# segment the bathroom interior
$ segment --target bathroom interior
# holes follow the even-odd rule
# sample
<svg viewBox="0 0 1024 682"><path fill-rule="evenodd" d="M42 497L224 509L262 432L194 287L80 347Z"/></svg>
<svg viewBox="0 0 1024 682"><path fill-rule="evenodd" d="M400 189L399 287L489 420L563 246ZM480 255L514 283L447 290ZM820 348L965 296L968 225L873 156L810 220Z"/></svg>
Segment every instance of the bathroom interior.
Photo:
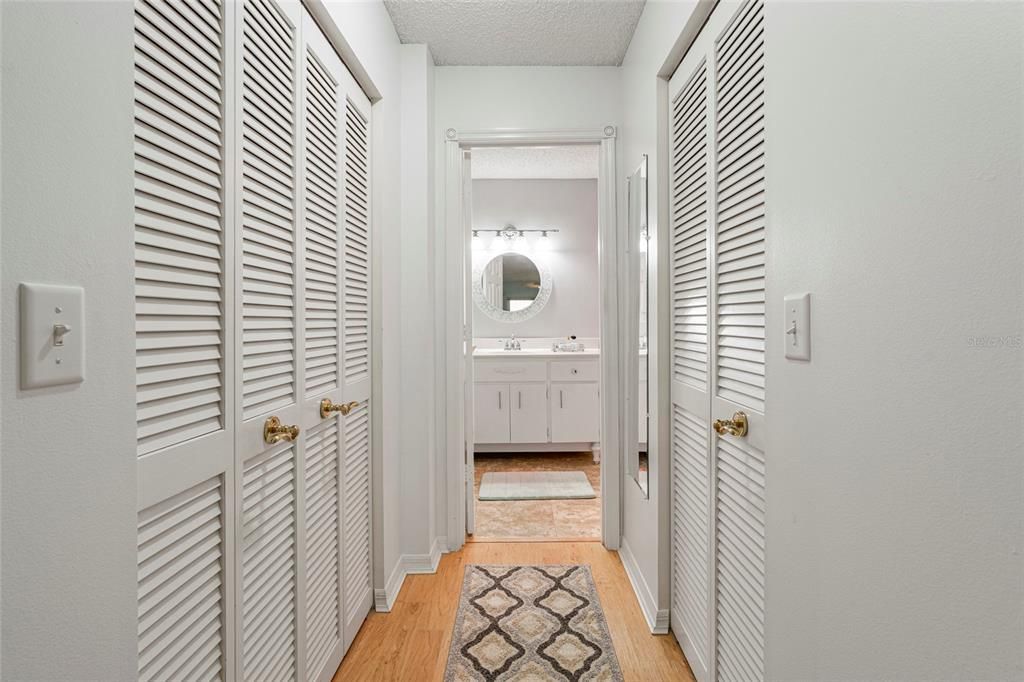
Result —
<svg viewBox="0 0 1024 682"><path fill-rule="evenodd" d="M601 540L601 350L598 200L599 149L597 145L474 148L471 154L471 288L473 339L473 403L474 521L471 526L473 540ZM630 235L624 291L632 292L629 318L639 323L639 331L623 351L638 360L627 364L636 391L628 397L629 412L637 414L636 449L627 454L627 471L646 494L646 296L646 253L645 214L636 200L642 166L630 179Z"/></svg>

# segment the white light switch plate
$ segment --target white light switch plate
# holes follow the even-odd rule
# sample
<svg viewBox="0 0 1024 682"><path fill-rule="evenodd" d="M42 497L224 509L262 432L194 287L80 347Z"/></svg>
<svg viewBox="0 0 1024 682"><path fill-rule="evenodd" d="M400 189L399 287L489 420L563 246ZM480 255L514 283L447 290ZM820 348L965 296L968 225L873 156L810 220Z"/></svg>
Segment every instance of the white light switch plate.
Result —
<svg viewBox="0 0 1024 682"><path fill-rule="evenodd" d="M83 382L84 378L84 292L82 287L27 283L21 283L20 288L20 328L21 388L27 389Z"/></svg>
<svg viewBox="0 0 1024 682"><path fill-rule="evenodd" d="M810 360L810 316L809 305L810 293L805 294L785 296L785 310L784 324L785 332L785 357L791 359Z"/></svg>

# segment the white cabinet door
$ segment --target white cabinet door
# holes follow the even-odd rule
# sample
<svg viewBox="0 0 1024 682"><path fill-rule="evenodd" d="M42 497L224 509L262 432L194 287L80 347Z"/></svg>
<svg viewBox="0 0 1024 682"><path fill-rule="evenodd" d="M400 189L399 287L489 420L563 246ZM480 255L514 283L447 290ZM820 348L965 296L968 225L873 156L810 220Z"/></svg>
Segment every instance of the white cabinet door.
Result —
<svg viewBox="0 0 1024 682"><path fill-rule="evenodd" d="M509 384L495 384L477 383L474 388L475 435L477 443L511 443L509 407Z"/></svg>
<svg viewBox="0 0 1024 682"><path fill-rule="evenodd" d="M511 441L517 443L548 443L548 389L546 384L511 384L509 392L511 407Z"/></svg>
<svg viewBox="0 0 1024 682"><path fill-rule="evenodd" d="M550 405L551 421L551 442L599 442L599 391L597 383L586 382L584 383L551 383Z"/></svg>

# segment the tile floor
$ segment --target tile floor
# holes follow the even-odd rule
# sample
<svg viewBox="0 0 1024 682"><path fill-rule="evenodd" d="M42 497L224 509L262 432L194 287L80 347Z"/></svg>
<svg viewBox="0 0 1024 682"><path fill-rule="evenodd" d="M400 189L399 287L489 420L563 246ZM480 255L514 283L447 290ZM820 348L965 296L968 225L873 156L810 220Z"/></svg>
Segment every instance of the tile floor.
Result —
<svg viewBox="0 0 1024 682"><path fill-rule="evenodd" d="M592 453L561 453L509 454L476 454L474 494L476 501L476 529L473 541L501 538L601 539L601 510L600 465L594 463ZM574 471L584 471L597 496L593 499L563 500L479 501L478 494L482 474L491 471Z"/></svg>

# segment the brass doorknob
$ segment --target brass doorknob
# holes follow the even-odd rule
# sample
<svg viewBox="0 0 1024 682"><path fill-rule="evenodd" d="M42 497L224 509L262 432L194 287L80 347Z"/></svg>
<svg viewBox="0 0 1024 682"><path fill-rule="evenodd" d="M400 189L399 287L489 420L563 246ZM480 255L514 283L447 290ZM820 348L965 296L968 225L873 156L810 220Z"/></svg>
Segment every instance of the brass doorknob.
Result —
<svg viewBox="0 0 1024 682"><path fill-rule="evenodd" d="M297 425L283 425L278 417L272 416L265 421L263 433L264 441L268 444L276 444L282 442L291 442L298 438L300 430Z"/></svg>
<svg viewBox="0 0 1024 682"><path fill-rule="evenodd" d="M714 430L720 435L729 435L738 437L742 437L746 435L748 431L748 423L747 416L742 412L735 412L732 419L726 420L719 419L714 421L713 426Z"/></svg>
<svg viewBox="0 0 1024 682"><path fill-rule="evenodd" d="M351 410L358 406L358 401L354 401L346 403L340 404L333 403L330 399L325 398L320 403L320 415L322 419L327 417L334 412L340 412L343 416L348 415Z"/></svg>

